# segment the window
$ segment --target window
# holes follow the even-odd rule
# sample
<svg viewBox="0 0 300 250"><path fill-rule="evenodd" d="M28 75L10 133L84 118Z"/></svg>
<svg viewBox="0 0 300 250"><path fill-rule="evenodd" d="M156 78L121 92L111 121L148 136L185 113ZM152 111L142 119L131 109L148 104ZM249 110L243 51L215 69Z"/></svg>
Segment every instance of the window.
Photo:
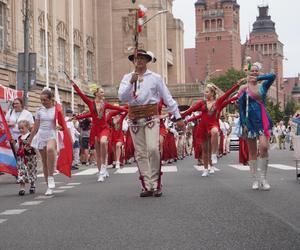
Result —
<svg viewBox="0 0 300 250"><path fill-rule="evenodd" d="M63 73L65 69L65 40L61 38L59 38L58 41L58 71L59 73Z"/></svg>
<svg viewBox="0 0 300 250"><path fill-rule="evenodd" d="M41 28L40 33L40 67L46 68L46 47L45 34L45 30L42 30Z"/></svg>
<svg viewBox="0 0 300 250"><path fill-rule="evenodd" d="M205 22L205 31L209 31L210 29L210 22L211 21L207 20Z"/></svg>
<svg viewBox="0 0 300 250"><path fill-rule="evenodd" d="M87 52L87 79L88 81L92 81L93 79L93 54L91 52Z"/></svg>
<svg viewBox="0 0 300 250"><path fill-rule="evenodd" d="M222 37L221 36L217 36L217 40L222 40Z"/></svg>
<svg viewBox="0 0 300 250"><path fill-rule="evenodd" d="M0 2L0 51L3 51L5 46L5 6L4 4Z"/></svg>
<svg viewBox="0 0 300 250"><path fill-rule="evenodd" d="M211 39L209 37L205 37L205 40L208 41Z"/></svg>
<svg viewBox="0 0 300 250"><path fill-rule="evenodd" d="M217 22L217 26L218 30L222 30L223 26L223 24L222 19L218 19Z"/></svg>
<svg viewBox="0 0 300 250"><path fill-rule="evenodd" d="M79 62L80 58L79 59L80 55L80 47L76 46L74 46L74 52L73 50L74 56L73 68L74 70L74 78L78 78L79 76L79 64L80 60Z"/></svg>

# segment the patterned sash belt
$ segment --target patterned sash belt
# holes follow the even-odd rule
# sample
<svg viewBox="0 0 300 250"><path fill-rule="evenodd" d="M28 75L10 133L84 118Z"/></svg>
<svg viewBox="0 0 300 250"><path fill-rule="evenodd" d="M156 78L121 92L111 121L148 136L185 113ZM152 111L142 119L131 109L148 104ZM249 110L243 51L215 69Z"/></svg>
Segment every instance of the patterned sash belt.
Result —
<svg viewBox="0 0 300 250"><path fill-rule="evenodd" d="M158 108L157 104L149 104L147 105L129 106L128 116L130 120L136 120L144 118L156 116L160 113L158 113Z"/></svg>

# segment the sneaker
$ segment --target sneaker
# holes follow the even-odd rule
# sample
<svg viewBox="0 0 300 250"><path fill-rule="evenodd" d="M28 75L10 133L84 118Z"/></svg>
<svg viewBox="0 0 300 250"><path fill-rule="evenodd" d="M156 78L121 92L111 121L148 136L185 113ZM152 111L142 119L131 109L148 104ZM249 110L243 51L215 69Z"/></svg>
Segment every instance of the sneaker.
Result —
<svg viewBox="0 0 300 250"><path fill-rule="evenodd" d="M100 172L99 171L98 178L97 182L104 182L104 175Z"/></svg>
<svg viewBox="0 0 300 250"><path fill-rule="evenodd" d="M202 177L208 177L209 176L209 172L208 169L204 169L202 175Z"/></svg>
<svg viewBox="0 0 300 250"><path fill-rule="evenodd" d="M117 161L115 167L117 168L115 169L120 169L120 162Z"/></svg>
<svg viewBox="0 0 300 250"><path fill-rule="evenodd" d="M31 185L29 191L30 194L34 194L35 193L35 189L36 189L35 185Z"/></svg>
<svg viewBox="0 0 300 250"><path fill-rule="evenodd" d="M18 194L20 195L18 196L24 196L25 194L25 190L23 189L21 189Z"/></svg>
<svg viewBox="0 0 300 250"><path fill-rule="evenodd" d="M259 188L259 182L258 181L254 181L252 185L252 190L258 190Z"/></svg>
<svg viewBox="0 0 300 250"><path fill-rule="evenodd" d="M161 189L157 189L153 192L153 196L156 197L161 197L162 195L162 190Z"/></svg>
<svg viewBox="0 0 300 250"><path fill-rule="evenodd" d="M49 196L53 194L53 189L52 189L48 187L45 193L46 196Z"/></svg>
<svg viewBox="0 0 300 250"><path fill-rule="evenodd" d="M217 155L216 154L212 154L211 156L212 164L215 164L213 165L217 164L218 158L217 160Z"/></svg>
<svg viewBox="0 0 300 250"><path fill-rule="evenodd" d="M261 191L262 190L266 191L270 190L270 186L268 182L266 181L268 180L263 179L260 184Z"/></svg>
<svg viewBox="0 0 300 250"><path fill-rule="evenodd" d="M140 197L152 197L153 196L153 192L151 189L150 191L146 190L142 190L141 194L140 192Z"/></svg>
<svg viewBox="0 0 300 250"><path fill-rule="evenodd" d="M213 166L210 166L208 170L209 170L209 174L214 174L215 172L215 170Z"/></svg>
<svg viewBox="0 0 300 250"><path fill-rule="evenodd" d="M55 184L54 177L53 176L49 176L48 179L48 188L50 189L54 189L55 188Z"/></svg>

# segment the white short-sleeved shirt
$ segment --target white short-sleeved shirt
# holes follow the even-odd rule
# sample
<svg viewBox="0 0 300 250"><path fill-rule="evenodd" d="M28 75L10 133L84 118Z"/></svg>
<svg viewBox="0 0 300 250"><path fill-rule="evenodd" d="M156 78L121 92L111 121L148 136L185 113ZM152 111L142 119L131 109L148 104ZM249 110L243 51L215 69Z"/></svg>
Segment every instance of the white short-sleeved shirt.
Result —
<svg viewBox="0 0 300 250"><path fill-rule="evenodd" d="M16 140L17 140L20 134L19 131L18 126L18 122L24 120L28 121L31 126L35 123L34 122L33 115L27 110L24 109L20 112L15 112L15 110L12 110L8 111L5 117L5 119L9 122L14 122L15 124L15 126L14 127L10 127L10 130L15 141Z"/></svg>
<svg viewBox="0 0 300 250"><path fill-rule="evenodd" d="M40 122L39 130L55 130L56 127L55 122L55 107L50 108L48 109L44 107L40 107L36 113L36 119L41 121Z"/></svg>

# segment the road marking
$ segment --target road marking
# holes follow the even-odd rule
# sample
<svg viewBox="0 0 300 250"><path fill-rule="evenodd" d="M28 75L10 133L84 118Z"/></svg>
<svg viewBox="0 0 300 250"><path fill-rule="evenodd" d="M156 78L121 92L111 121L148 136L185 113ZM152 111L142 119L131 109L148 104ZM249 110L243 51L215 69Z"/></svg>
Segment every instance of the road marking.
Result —
<svg viewBox="0 0 300 250"><path fill-rule="evenodd" d="M74 174L74 176L82 176L89 175L93 175L99 172L98 169L99 168L90 168L85 170Z"/></svg>
<svg viewBox="0 0 300 250"><path fill-rule="evenodd" d="M0 214L1 215L15 215L20 214L26 211L28 209L10 209L12 210L7 210L1 213Z"/></svg>
<svg viewBox="0 0 300 250"><path fill-rule="evenodd" d="M38 205L42 203L44 201L27 201L29 202L25 202L19 205L23 206L27 206Z"/></svg>
<svg viewBox="0 0 300 250"><path fill-rule="evenodd" d="M37 177L44 177L44 174L42 173L40 174L38 174ZM59 174L59 172L55 172L54 174L53 172L53 176L55 176Z"/></svg>
<svg viewBox="0 0 300 250"><path fill-rule="evenodd" d="M80 183L70 183L66 184L69 186L73 185L74 186L82 184Z"/></svg>
<svg viewBox="0 0 300 250"><path fill-rule="evenodd" d="M200 165L194 165L194 168L198 171L203 171L204 170L204 166L203 165L199 166ZM217 168L215 167L214 167L215 171L219 171L221 170Z"/></svg>
<svg viewBox="0 0 300 250"><path fill-rule="evenodd" d="M38 196L33 199L49 199L54 197L54 195L49 196L43 195L45 196Z"/></svg>
<svg viewBox="0 0 300 250"><path fill-rule="evenodd" d="M162 172L166 173L167 172L177 172L178 171L177 166L162 166Z"/></svg>
<svg viewBox="0 0 300 250"><path fill-rule="evenodd" d="M67 190L53 190L53 193L62 193L66 191Z"/></svg>
<svg viewBox="0 0 300 250"><path fill-rule="evenodd" d="M59 187L59 189L70 189L74 187L75 186L63 186Z"/></svg>
<svg viewBox="0 0 300 250"><path fill-rule="evenodd" d="M138 169L137 167L125 167L123 168L118 169L113 173L116 174L126 174L135 173L139 170Z"/></svg>
<svg viewBox="0 0 300 250"><path fill-rule="evenodd" d="M5 222L6 221L8 220L6 219L0 219L0 224Z"/></svg>
<svg viewBox="0 0 300 250"><path fill-rule="evenodd" d="M227 165L229 166L236 169L243 171L249 171L249 166L245 166L240 164L231 164Z"/></svg>
<svg viewBox="0 0 300 250"><path fill-rule="evenodd" d="M269 164L270 167L283 170L295 170L295 167L290 166L286 165L278 164Z"/></svg>

